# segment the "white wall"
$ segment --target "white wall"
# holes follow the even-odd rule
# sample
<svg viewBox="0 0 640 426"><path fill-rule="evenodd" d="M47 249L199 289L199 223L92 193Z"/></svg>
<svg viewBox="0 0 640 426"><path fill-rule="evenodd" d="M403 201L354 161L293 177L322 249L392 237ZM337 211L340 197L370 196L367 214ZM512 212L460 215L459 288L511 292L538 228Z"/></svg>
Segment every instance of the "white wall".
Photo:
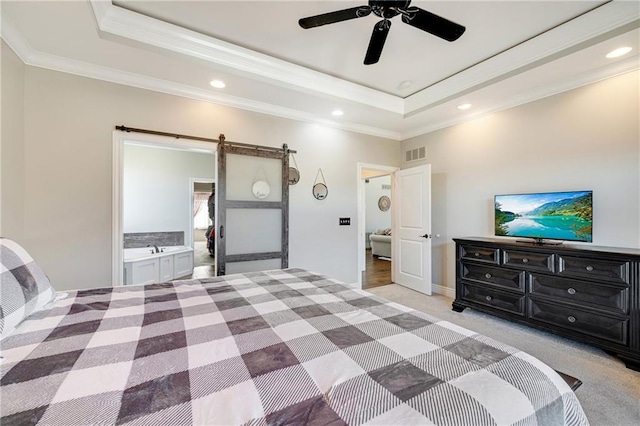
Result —
<svg viewBox="0 0 640 426"><path fill-rule="evenodd" d="M139 146L126 144L124 148L123 203L123 233L183 231L185 236L185 243L190 244L191 237L190 221L193 210L190 189L190 178L215 178L215 155L209 154Z"/></svg>
<svg viewBox="0 0 640 426"><path fill-rule="evenodd" d="M364 184L365 192L365 232L374 232L379 229L391 228L391 209L385 211L381 211L378 206L378 201L381 196L388 196L391 200L391 189L381 189L383 184L390 188L391 182L390 175L372 178L368 178L369 182Z"/></svg>
<svg viewBox="0 0 640 426"><path fill-rule="evenodd" d="M574 190L593 190L594 207L593 244L599 246L640 247L640 173L639 86L640 74L636 71L557 95L414 138L402 142L402 151L427 144L427 162L432 165L432 233L441 235L433 240L433 282L448 287L455 287L454 245L452 237L493 236L493 198L495 194Z"/></svg>
<svg viewBox="0 0 640 426"><path fill-rule="evenodd" d="M24 82L25 66L10 48L2 40L1 45L1 105L0 186L0 235L19 241L24 240L24 203L25 181L24 130Z"/></svg>
<svg viewBox="0 0 640 426"><path fill-rule="evenodd" d="M2 202L2 232L13 235L28 249L60 290L109 285L111 281L112 183L112 135L115 124L210 137L225 133L227 140L279 147L284 141L299 152L296 156L302 178L290 191L290 266L310 269L349 282L357 282L357 162L399 166L403 150L426 144L428 160L432 165L432 201L433 233L442 235L434 240L433 281L437 284L454 287L453 237L492 234L492 200L495 193L575 189L594 189L594 244L601 245L640 247L640 137L638 129L638 71L405 141L401 148L393 141L134 88L22 65L3 48L2 88L24 85L24 125L22 137L19 114L13 144L4 139L7 121L3 107L2 174L3 202L8 182L15 182L20 191L12 192L17 203ZM327 200L315 201L310 190L317 171L322 166L329 190ZM352 226L338 226L338 217L352 217ZM6 217L19 218L6 233ZM13 102L20 104L19 88Z"/></svg>
<svg viewBox="0 0 640 426"><path fill-rule="evenodd" d="M296 159L301 171L301 181L290 190L290 266L305 268L349 282L357 282L357 162L396 166L400 165L399 142L256 113L27 66L25 70L24 172L17 170L14 177L24 179L25 205L23 211L3 204L3 214L16 212L24 217L25 232L22 241L60 290L111 285L112 183L112 134L116 125L120 125L215 138L223 132L227 140L260 145L281 146L284 142L297 151ZM322 167L329 189L329 197L321 202L313 198L311 189L317 170ZM351 226L338 226L338 217L352 217Z"/></svg>
<svg viewBox="0 0 640 426"><path fill-rule="evenodd" d="M289 139L291 148L297 150L296 159L300 169L301 177L298 183L290 187L290 266L298 266L329 275L347 282L358 282L358 208L357 185L358 177L357 162L400 167L400 155L399 142L334 129L312 124L302 124L295 127L295 131ZM321 166L328 188L328 197L321 201L315 199L312 194L312 188L317 171ZM339 226L339 217L351 217L351 226Z"/></svg>

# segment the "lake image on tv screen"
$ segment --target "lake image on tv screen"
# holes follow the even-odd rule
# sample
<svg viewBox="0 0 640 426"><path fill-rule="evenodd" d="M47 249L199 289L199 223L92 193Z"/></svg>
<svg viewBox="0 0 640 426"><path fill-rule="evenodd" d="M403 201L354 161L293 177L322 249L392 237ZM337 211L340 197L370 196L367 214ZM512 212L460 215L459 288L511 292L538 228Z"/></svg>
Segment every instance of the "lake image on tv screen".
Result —
<svg viewBox="0 0 640 426"><path fill-rule="evenodd" d="M505 195L496 195L495 200L495 234L499 236L509 236L546 239L553 239L592 242L592 191L583 191L581 192L569 192Z"/></svg>

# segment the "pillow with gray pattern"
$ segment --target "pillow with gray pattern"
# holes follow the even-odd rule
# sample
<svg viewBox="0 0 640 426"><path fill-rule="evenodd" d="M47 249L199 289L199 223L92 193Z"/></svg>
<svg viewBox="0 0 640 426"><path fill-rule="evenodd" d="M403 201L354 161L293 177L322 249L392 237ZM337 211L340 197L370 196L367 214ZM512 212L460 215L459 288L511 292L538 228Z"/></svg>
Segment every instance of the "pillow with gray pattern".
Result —
<svg viewBox="0 0 640 426"><path fill-rule="evenodd" d="M8 335L26 318L33 313L41 309L55 298L55 292L48 278L31 257L20 245L9 239L0 237L0 340Z"/></svg>

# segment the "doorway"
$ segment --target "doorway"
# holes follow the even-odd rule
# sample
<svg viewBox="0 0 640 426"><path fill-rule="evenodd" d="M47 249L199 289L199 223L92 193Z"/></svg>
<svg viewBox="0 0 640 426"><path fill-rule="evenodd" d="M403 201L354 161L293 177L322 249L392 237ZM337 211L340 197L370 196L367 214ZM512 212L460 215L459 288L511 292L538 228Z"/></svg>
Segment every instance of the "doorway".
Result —
<svg viewBox="0 0 640 426"><path fill-rule="evenodd" d="M365 289L393 283L393 268L394 256L392 252L392 233L394 213L393 204L393 174L398 168L387 166L368 164L358 164L358 202L359 266L358 275L361 288Z"/></svg>
<svg viewBox="0 0 640 426"><path fill-rule="evenodd" d="M176 253L172 260L169 255L160 255L158 262L161 277L155 281L190 277L193 273L192 248L194 244L193 225L193 183L190 178L214 181L216 176L215 144L148 134L113 131L113 183L112 286L122 286L131 275L126 273L125 250L125 234L144 237L143 245L158 246L160 254L169 246L185 246L184 253ZM172 278L162 271L174 270ZM156 273L154 264L148 271ZM158 233L163 240L155 240ZM172 241L164 240L165 236Z"/></svg>
<svg viewBox="0 0 640 426"><path fill-rule="evenodd" d="M190 178L191 196L191 205L193 206L192 227L191 225L194 259L194 276L203 277L215 277L215 180L210 178Z"/></svg>
<svg viewBox="0 0 640 426"><path fill-rule="evenodd" d="M392 261L391 246L391 174L369 177L364 179L365 185L365 251L366 260L362 286L363 290L392 283L391 276L391 265Z"/></svg>

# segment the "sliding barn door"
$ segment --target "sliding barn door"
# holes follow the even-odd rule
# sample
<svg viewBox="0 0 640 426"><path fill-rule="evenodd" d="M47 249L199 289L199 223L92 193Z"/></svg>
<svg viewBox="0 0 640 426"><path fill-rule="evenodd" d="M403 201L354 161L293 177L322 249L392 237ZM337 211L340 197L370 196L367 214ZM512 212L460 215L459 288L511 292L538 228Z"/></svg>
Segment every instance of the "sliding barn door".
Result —
<svg viewBox="0 0 640 426"><path fill-rule="evenodd" d="M216 192L217 199L216 236L216 257L217 275L226 275L236 273L275 269L288 268L288 214L289 192L288 177L289 165L288 158L289 152L285 144L282 149L267 147L258 147L221 141L218 146L218 176Z"/></svg>

